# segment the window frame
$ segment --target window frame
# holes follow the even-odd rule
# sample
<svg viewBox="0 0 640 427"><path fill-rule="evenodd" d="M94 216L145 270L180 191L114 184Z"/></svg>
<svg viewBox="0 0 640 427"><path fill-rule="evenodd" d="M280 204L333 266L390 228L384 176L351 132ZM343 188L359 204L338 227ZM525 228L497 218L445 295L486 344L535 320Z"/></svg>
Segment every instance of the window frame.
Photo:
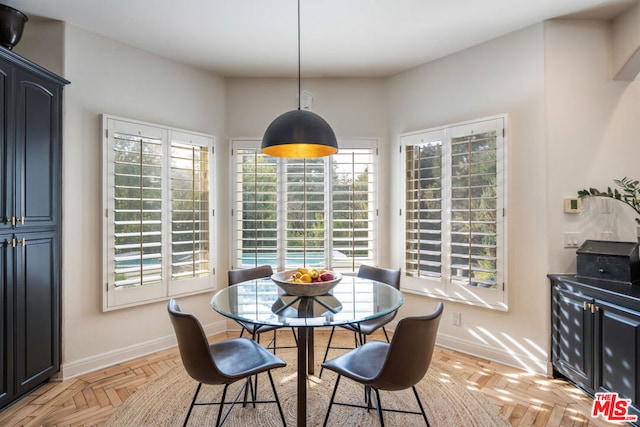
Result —
<svg viewBox="0 0 640 427"><path fill-rule="evenodd" d="M349 267L337 267L344 274L351 274L362 264L377 264L377 247L379 239L378 224L379 219L378 210L379 191L378 150L378 140L373 138L355 138L338 141L342 150L355 149L371 149L373 171L372 184L373 189L367 193L372 194L371 209L372 214L371 225L370 256L366 259L351 260ZM237 211L238 201L238 172L237 149L260 149L261 139L255 138L231 138L231 145L230 168L232 177L230 186L231 220L231 240L230 261L232 268L246 268L252 265L241 265L237 254L240 252L238 243L241 230L238 226ZM277 238L278 248L284 246L284 229L283 224L287 220L282 216L285 197L284 176L285 172L284 163L295 159L277 158L277 189L278 211L277 226L278 234ZM333 263L333 257L329 256L334 251L333 240L333 219L330 226L324 228L325 235L323 249L324 254L323 268L337 268ZM327 204L325 211L325 218L332 218L333 206L333 185L331 178L331 161L327 160L324 165L325 171L325 194L332 202ZM285 256L278 250L275 263L268 263L277 271L282 271L292 266L285 266ZM326 158L331 159L332 155Z"/></svg>
<svg viewBox="0 0 640 427"><path fill-rule="evenodd" d="M407 274L407 269L403 268L402 290L420 295L503 311L508 311L507 230L507 156L508 114L503 114L401 134L399 139L400 145L400 169L403 173L401 181L400 202L401 209L400 244L403 249L402 264L405 268L408 262L407 251L408 246L407 235L407 181L409 173L406 169L407 161L407 146L416 146L427 141L433 142L440 139L442 143L441 179L442 183L442 204L440 210L442 214L440 231L441 235L441 257L440 277L414 277ZM496 254L496 288L487 288L453 283L449 270L452 265L450 244L452 238L447 235L451 230L451 195L450 191L452 183L451 146L452 139L461 136L461 130L468 130L472 128L485 128L488 126L496 131Z"/></svg>
<svg viewBox="0 0 640 427"><path fill-rule="evenodd" d="M102 114L103 160L103 207L103 263L102 310L107 311L161 301L173 297L209 292L216 288L215 265L216 243L215 216L215 137L211 135L109 115ZM117 287L115 276L115 226L114 195L115 183L114 136L118 133L156 138L160 141L162 157L161 170L161 264L162 278L157 284L132 287ZM208 197L208 231L203 231L208 241L208 276L172 280L172 224L171 181L172 159L171 149L174 143L182 147L201 147L207 151Z"/></svg>

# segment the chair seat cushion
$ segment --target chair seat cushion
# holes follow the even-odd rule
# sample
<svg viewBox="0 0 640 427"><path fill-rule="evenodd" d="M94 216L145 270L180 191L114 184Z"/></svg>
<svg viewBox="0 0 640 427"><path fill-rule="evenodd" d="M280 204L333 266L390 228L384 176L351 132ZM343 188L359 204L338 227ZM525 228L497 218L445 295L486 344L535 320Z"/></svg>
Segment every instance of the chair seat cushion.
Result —
<svg viewBox="0 0 640 427"><path fill-rule="evenodd" d="M370 335L377 330L392 321L395 317L396 311L385 315L378 318L360 322L359 326L360 332L366 335Z"/></svg>
<svg viewBox="0 0 640 427"><path fill-rule="evenodd" d="M229 382L233 382L239 379L275 368L286 366L286 363L281 359L268 351L259 344L252 340L247 338L235 338L224 341L210 344L211 353L216 361L219 371L224 375L230 378Z"/></svg>
<svg viewBox="0 0 640 427"><path fill-rule="evenodd" d="M337 357L322 364L324 368L329 369L339 374L364 384L367 385L373 381L378 375L382 368L388 352L390 344L378 341L371 341L347 353Z"/></svg>
<svg viewBox="0 0 640 427"><path fill-rule="evenodd" d="M254 331L260 333L268 332L280 328L279 326L266 325L262 324L256 324L248 322L238 321L236 322L246 329L250 334L254 334Z"/></svg>

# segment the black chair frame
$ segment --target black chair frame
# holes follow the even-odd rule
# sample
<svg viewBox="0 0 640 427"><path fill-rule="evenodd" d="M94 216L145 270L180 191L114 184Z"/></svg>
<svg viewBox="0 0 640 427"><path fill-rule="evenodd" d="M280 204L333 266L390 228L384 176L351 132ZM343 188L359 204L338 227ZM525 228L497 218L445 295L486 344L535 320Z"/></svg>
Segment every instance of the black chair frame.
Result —
<svg viewBox="0 0 640 427"><path fill-rule="evenodd" d="M182 312L176 301L171 298L167 307L171 321L175 330L180 355L183 365L189 376L198 382L196 389L184 421L183 426L187 426L194 407L206 405L219 405L216 422L216 426L221 426L227 418L244 390L243 406L247 406L248 392L251 392L251 402L253 406L263 403L276 403L283 425L287 426L284 415L271 373L271 369L287 366L285 362L271 353L254 341L247 338L234 338L210 344L198 319L191 314ZM206 402L198 402L198 397L203 384L214 385L224 385L220 401ZM273 400L257 400L257 375L267 372L274 398ZM227 401L228 386L244 381L233 401ZM223 417L223 409L226 404L230 405ZM239 362L237 356L247 356ZM256 377L256 386L252 381L252 376Z"/></svg>
<svg viewBox="0 0 640 427"><path fill-rule="evenodd" d="M375 393L375 407L380 424L384 426L383 412L391 412L421 415L428 427L429 422L416 387L427 372L430 366L436 339L438 326L444 309L443 303L439 302L434 312L424 316L405 317L401 319L391 342L372 341L335 358L327 362L323 362L323 366L337 373L337 377L325 417L323 426L326 426L333 405L347 406L372 410L372 389ZM386 408L381 407L380 390L398 391L411 388L421 412ZM342 375L364 386L365 405L334 401Z"/></svg>
<svg viewBox="0 0 640 427"><path fill-rule="evenodd" d="M400 270L396 270L370 266L366 265L361 265L358 270L357 277L367 278L385 283L399 289L400 283ZM367 334L362 331L361 327L361 323L352 323L339 326L354 333L354 347L348 347L332 346L332 340L337 326L332 326L329 338L323 359L323 363L326 361L330 350L350 350L367 342ZM373 320L379 327L383 331L386 341L390 342L389 336L384 324L392 321L395 317L397 310L386 315L381 319L375 319ZM325 367L321 367L319 377L321 378ZM372 328L368 333L372 333L376 328ZM362 323L366 325L367 321Z"/></svg>
<svg viewBox="0 0 640 427"><path fill-rule="evenodd" d="M390 412L417 415L421 415L423 418L427 427L430 427L430 425L419 396L415 386L411 387L421 412L386 408L382 408L379 390L373 387L365 386L366 405L367 406L344 402L336 402L335 398L340 380L342 376L338 374L334 388L330 401L328 410L325 416L323 427L326 427L329 418L331 406L334 405L366 409L368 411L375 408L381 427L384 427L384 420L382 412ZM372 404L371 391L375 391L375 407Z"/></svg>
<svg viewBox="0 0 640 427"><path fill-rule="evenodd" d="M251 377L246 378L243 385L240 387L232 401L225 401L229 386L234 383L225 384L223 390L220 402L198 402L197 398L203 384L199 382L193 397L187 414L182 427L186 427L194 406L212 406L219 405L219 408L215 426L222 426L226 420L233 408L238 402L240 394L245 391L243 402L243 408L247 403L247 395L246 391L250 389L251 397L251 403L254 408L256 404L276 403L284 425L286 427L286 423L283 411L276 391L275 384L273 380L271 372L267 371L267 373L275 398L274 400L257 400ZM222 416L224 405L231 405L224 414L224 417Z"/></svg>

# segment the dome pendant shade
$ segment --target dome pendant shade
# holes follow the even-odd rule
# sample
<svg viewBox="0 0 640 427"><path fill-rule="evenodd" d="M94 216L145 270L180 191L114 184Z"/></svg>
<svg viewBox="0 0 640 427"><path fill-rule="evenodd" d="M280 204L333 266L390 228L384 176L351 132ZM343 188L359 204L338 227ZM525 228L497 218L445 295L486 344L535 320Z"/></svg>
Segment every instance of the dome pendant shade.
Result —
<svg viewBox="0 0 640 427"><path fill-rule="evenodd" d="M338 152L338 146L336 136L329 124L320 116L310 111L304 110L293 110L279 116L269 125L263 137L261 148L262 153L272 156L294 158L310 158L328 156Z"/></svg>

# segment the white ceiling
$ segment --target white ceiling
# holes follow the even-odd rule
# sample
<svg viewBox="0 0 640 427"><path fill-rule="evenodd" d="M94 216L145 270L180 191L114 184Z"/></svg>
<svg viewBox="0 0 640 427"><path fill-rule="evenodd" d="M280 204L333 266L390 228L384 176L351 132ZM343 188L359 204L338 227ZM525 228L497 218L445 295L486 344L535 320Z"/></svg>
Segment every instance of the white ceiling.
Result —
<svg viewBox="0 0 640 427"><path fill-rule="evenodd" d="M301 0L301 59L303 76L336 77L340 76L367 77L387 76L425 63L491 39L548 19L578 13L582 17L610 19L638 0ZM21 10L33 20L44 18L60 20L162 56L209 70L223 76L262 77L297 76L297 0L4 0L3 3ZM30 31L28 22L24 31Z"/></svg>

